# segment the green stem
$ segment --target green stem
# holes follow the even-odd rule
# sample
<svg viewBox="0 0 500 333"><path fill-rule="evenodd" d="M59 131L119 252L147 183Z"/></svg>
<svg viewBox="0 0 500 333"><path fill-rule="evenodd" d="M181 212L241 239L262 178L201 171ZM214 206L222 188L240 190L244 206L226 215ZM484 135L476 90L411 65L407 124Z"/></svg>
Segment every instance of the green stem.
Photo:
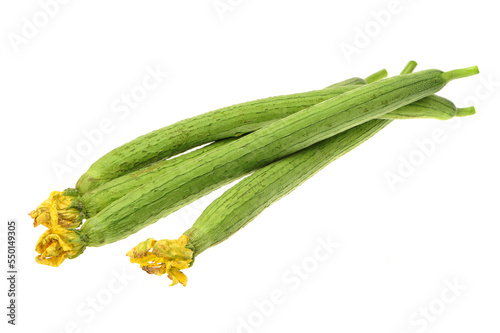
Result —
<svg viewBox="0 0 500 333"><path fill-rule="evenodd" d="M414 69L416 68L417 64L416 62L412 60L411 62L410 60L401 72L400 75L408 74L413 73Z"/></svg>
<svg viewBox="0 0 500 333"><path fill-rule="evenodd" d="M456 79L463 78L475 75L479 73L479 70L477 66L473 66L467 68L459 69L446 72L442 74L443 78L448 82Z"/></svg>
<svg viewBox="0 0 500 333"><path fill-rule="evenodd" d="M378 81L387 77L388 74L386 69L383 69L369 76L365 79L367 83L372 83L376 81Z"/></svg>
<svg viewBox="0 0 500 333"><path fill-rule="evenodd" d="M473 115L476 113L475 110L474 106L470 106L472 107L461 108L457 108L457 112L455 116L458 117L463 117Z"/></svg>

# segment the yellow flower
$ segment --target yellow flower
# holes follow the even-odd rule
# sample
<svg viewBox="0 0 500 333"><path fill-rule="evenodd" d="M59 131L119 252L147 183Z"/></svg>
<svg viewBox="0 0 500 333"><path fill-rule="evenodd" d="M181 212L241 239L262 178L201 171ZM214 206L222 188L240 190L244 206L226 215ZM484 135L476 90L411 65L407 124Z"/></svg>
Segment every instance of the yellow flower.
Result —
<svg viewBox="0 0 500 333"><path fill-rule="evenodd" d="M81 223L83 214L76 208L71 206L75 197L71 195L65 195L64 192L57 191L53 191L47 200L46 200L38 207L29 214L34 220L34 226L36 227L41 224L47 227L61 226L67 228L77 228Z"/></svg>
<svg viewBox="0 0 500 333"><path fill-rule="evenodd" d="M42 234L37 243L35 248L39 255L35 258L37 263L55 267L58 267L66 258L73 259L82 253L85 248L85 245L79 236L76 230L68 229L58 226L50 228Z"/></svg>
<svg viewBox="0 0 500 333"><path fill-rule="evenodd" d="M162 275L166 273L168 277L172 280L171 286L181 283L185 287L188 279L181 269L188 269L193 259L193 250L186 247L189 241L187 237L183 235L177 240L163 240L157 241L151 238L139 244L127 253L131 262L139 264L142 269L149 274Z"/></svg>

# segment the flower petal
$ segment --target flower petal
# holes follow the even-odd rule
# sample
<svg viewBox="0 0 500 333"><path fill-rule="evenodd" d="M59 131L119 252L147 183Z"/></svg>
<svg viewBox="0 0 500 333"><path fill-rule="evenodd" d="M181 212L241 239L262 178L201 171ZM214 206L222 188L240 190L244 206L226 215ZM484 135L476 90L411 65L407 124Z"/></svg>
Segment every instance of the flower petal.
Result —
<svg viewBox="0 0 500 333"><path fill-rule="evenodd" d="M72 229L68 229L57 226L48 229L39 239L36 245L35 249L39 254L36 258L36 262L42 264L50 266L57 267L67 258L71 259L76 257L82 253L85 248L85 245L79 236L77 231Z"/></svg>
<svg viewBox="0 0 500 333"><path fill-rule="evenodd" d="M187 276L179 270L183 269L187 269L193 260L194 251L186 247L189 241L187 237L183 235L177 240L165 240L157 241L151 238L140 243L127 253L132 263L136 263L140 265L141 269L150 274L161 275L166 274L172 281L172 286L178 283L186 286Z"/></svg>
<svg viewBox="0 0 500 333"><path fill-rule="evenodd" d="M39 206L29 214L34 220L34 226L43 225L47 227L61 226L67 228L74 228L78 227L83 219L83 215L81 211L74 207L73 203L77 198L73 195L65 194L65 192L53 191L47 199Z"/></svg>

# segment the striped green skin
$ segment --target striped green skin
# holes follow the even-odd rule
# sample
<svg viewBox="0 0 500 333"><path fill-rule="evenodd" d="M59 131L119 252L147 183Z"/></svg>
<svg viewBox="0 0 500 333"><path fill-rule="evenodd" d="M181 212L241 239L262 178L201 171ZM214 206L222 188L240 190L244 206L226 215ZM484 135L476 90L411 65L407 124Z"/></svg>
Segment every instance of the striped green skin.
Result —
<svg viewBox="0 0 500 333"><path fill-rule="evenodd" d="M327 165L364 142L389 124L393 120L371 120L304 149L266 166L258 170L225 192L207 207L191 228L183 234L189 238L188 247L192 249L194 258L209 248L227 239L254 219L266 208L288 194ZM418 64L410 60L401 73L403 75L412 73ZM420 101L417 101L405 107L410 107ZM377 76L377 72L370 77ZM420 111L421 107L415 107Z"/></svg>
<svg viewBox="0 0 500 333"><path fill-rule="evenodd" d="M393 120L373 120L341 133L268 165L258 170L225 192L208 206L194 224L183 234L189 238L188 247L192 249L195 257L207 249L227 239L254 219L264 210L272 204L291 192L327 165L342 156L367 140L389 124ZM430 108L431 115L442 107L446 109L455 107L451 102L431 96L411 104L418 109ZM411 73L417 64L412 61L405 68L401 74ZM463 110L461 115L469 115L474 113L472 108ZM420 110L421 114L426 114L425 110ZM399 112L395 110L391 114ZM433 106L433 101L437 101Z"/></svg>
<svg viewBox="0 0 500 333"><path fill-rule="evenodd" d="M259 169L226 191L206 208L190 229L183 234L189 238L188 246L194 251L194 258L207 249L224 241L253 220L268 207L291 192L326 166L366 141L389 124L392 120L377 120L370 121L325 140ZM421 103L421 106L415 106L425 114L426 103ZM436 105L430 105L433 109L428 112L434 113ZM410 104L417 105L420 101ZM447 109L448 104L444 104Z"/></svg>
<svg viewBox="0 0 500 333"><path fill-rule="evenodd" d="M325 89L302 93L267 98L235 105L190 118L142 136L112 151L93 164L89 170L78 180L76 188L81 195L111 180L128 173L203 144L251 132L260 128L270 122L285 117L302 109L335 96L348 90L331 90L329 89L349 86L352 90L355 86L367 83L365 79L354 77L329 86ZM381 73L388 73L383 70L373 74L369 77L382 77ZM229 117L231 113L235 113L238 117ZM260 112L255 108L262 108Z"/></svg>
<svg viewBox="0 0 500 333"><path fill-rule="evenodd" d="M191 228L184 233L189 239L190 248L194 250L195 256L209 248L225 240L252 221L264 210L272 204L291 192L330 163L347 153L367 140L389 124L392 120L372 120L286 157L257 170L251 175L229 189L207 207ZM446 110L451 109L456 109L453 104L445 99L435 99L433 95L407 106L408 107L415 107L421 115L433 114L442 107ZM388 114L398 113L398 109ZM445 119L449 112L444 112ZM425 108L431 109L426 113ZM438 102L433 104L433 100Z"/></svg>
<svg viewBox="0 0 500 333"><path fill-rule="evenodd" d="M85 218L89 218L95 215L111 203L125 195L131 191L157 177L159 173L172 169L175 165L188 159L193 158L221 144L215 143L201 149L186 154L173 159L162 160L151 164L136 171L127 173L117 178L112 179L89 191L85 192L75 193L74 189L67 189L66 193L79 196L73 205L83 211ZM251 123L256 130L266 125L271 121L278 119L283 116L283 110L278 107L276 107L267 111L264 118L262 118L263 114L252 109L243 113L247 117L244 123ZM330 89L327 97L333 97L356 88L360 85L367 83L365 79L354 77L329 86L324 89ZM305 100L296 96L292 96L284 114L285 116L290 112L299 111L299 107L311 103L310 97L310 93L306 93ZM222 122L224 128L232 128L235 130L227 134L233 136L238 132L245 131L241 126L241 117L238 117L236 122L232 123L230 118ZM285 96L271 98L265 99L266 105L270 105L272 99L281 98ZM227 142L219 134L219 142ZM380 75L381 71L387 73L383 70L372 75ZM192 128L190 133L195 133L196 129ZM248 102L240 105L240 109Z"/></svg>
<svg viewBox="0 0 500 333"><path fill-rule="evenodd" d="M395 110L380 117L380 119L405 119L426 118L442 120L447 120L456 116L458 111L463 109L457 109L453 102L445 98L436 95L432 95L417 101L405 107Z"/></svg>
<svg viewBox="0 0 500 333"><path fill-rule="evenodd" d="M174 169L179 165L187 161L235 140L237 138L230 138L218 141L196 150L170 159L158 162L134 172L123 175L108 182L95 189L88 192L81 196L78 200L82 207L87 218L95 215L109 204L146 183L155 179L163 172L168 172Z"/></svg>
<svg viewBox="0 0 500 333"><path fill-rule="evenodd" d="M161 161L152 165L114 179L87 193L80 197L79 201L84 210L85 216L87 218L94 216L108 205L129 193L133 190L155 179L165 172L170 172L174 171L176 166L187 161L192 158L195 158L234 139L225 139L205 147L169 160ZM406 119L419 118L450 119L457 113L457 109L452 102L439 96L434 95L422 99L381 116L379 119Z"/></svg>
<svg viewBox="0 0 500 333"><path fill-rule="evenodd" d="M145 166L183 152L199 145L250 132L262 127L262 122L271 121L275 119L259 112L255 112L255 107L261 108L265 111L271 111L275 114L280 110L280 118L284 117L299 110L335 96L336 92L325 93L325 89L336 87L361 85L367 83L365 79L354 77L332 85L324 89L308 92L298 100L295 99L302 93L267 98L235 105L217 110L176 123L140 137L114 150L97 161L78 181L76 187L82 194L104 183L109 180L141 168ZM227 122L223 119L232 112L248 115L248 119L235 118L236 122ZM120 160L117 167L117 157L122 158L128 153L136 151L130 162ZM216 126L221 126L220 130L209 124L205 123L207 120L211 122L220 121ZM206 131L211 131L216 133L226 131L226 138L218 134L214 135ZM252 116L266 116L262 120L258 118L253 121ZM170 138L171 133L176 133L176 137ZM178 136L184 141L179 143ZM153 143L147 143L150 139ZM286 99L291 99L287 103ZM306 97L305 101L302 97Z"/></svg>
<svg viewBox="0 0 500 333"><path fill-rule="evenodd" d="M274 97L240 104L214 111L191 118L163 128L140 137L110 152L94 163L91 167L79 180L76 187L81 195L99 187L116 178L187 150L203 144L251 132L260 128L276 120L287 116L314 104L338 95L359 85L366 84L366 80L361 78L350 78L321 90L298 94ZM230 117L229 113L237 113L236 117ZM89 208L90 216L94 215L92 208ZM263 109L259 112L257 108Z"/></svg>
<svg viewBox="0 0 500 333"><path fill-rule="evenodd" d="M392 120L380 120L376 119L365 123L343 132L259 169L226 191L206 208L190 229L184 233L189 239L188 245L194 252L195 257L207 249L227 239L254 219L269 206L288 194L330 163L347 153L370 138L389 124Z"/></svg>
<svg viewBox="0 0 500 333"><path fill-rule="evenodd" d="M164 173L157 178L115 201L83 224L80 233L87 246L99 246L114 242L124 238L168 215L174 211L224 185L272 162L368 121L437 92L447 84L447 74L437 70L425 70L417 73L394 77L360 87L291 115L224 146L206 153L179 166L174 172Z"/></svg>
<svg viewBox="0 0 500 333"><path fill-rule="evenodd" d="M344 86L357 86L367 84L367 82L365 79L356 77L353 77L339 82L326 87L326 89Z"/></svg>
<svg viewBox="0 0 500 333"><path fill-rule="evenodd" d="M178 154L204 144L254 131L274 121L285 117L303 109L326 100L350 89L346 87L336 87L332 89L325 89L283 96L272 97L230 106L196 116L162 128L139 137L111 151L92 164L88 171L81 176L76 185L76 189L83 194L115 178L158 161Z"/></svg>

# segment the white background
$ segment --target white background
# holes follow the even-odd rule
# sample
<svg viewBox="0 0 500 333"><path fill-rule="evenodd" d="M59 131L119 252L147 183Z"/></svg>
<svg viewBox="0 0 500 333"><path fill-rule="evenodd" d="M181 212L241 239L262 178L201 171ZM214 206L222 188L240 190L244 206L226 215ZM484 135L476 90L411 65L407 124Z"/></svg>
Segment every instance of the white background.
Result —
<svg viewBox="0 0 500 333"><path fill-rule="evenodd" d="M45 23L39 1L2 1L0 7L1 47L0 76L2 124L1 205L1 263L6 271L6 221L17 218L19 238L18 327L6 325L7 284L1 278L2 325L10 332L88 332L131 331L242 332L311 331L326 332L446 332L499 331L500 294L498 197L499 83L498 11L491 1L458 2L454 1L304 1L222 0L231 10L218 14L213 1L71 1L61 5ZM280 202L276 203L231 239L199 256L194 266L186 271L189 285L170 287L167 277L150 276L128 262L125 252L146 238L177 238L220 191L119 242L100 248L90 248L80 257L53 268L36 264L34 246L44 227L34 228L27 214L53 191L73 186L80 175L100 156L137 136L185 118L231 104L274 95L314 90L352 76L366 76L384 67L395 76L409 59L419 62L419 69L436 68L446 70L478 65L482 75L453 82L440 93L460 106L476 105L477 115L457 121L416 120L395 122L353 152L333 163ZM115 112L122 94L129 94L148 75L147 67L170 74L130 112ZM105 118L113 127L59 178L53 167L55 163L65 163L69 151L86 141L84 131L94 131ZM418 163L392 189L385 178L388 172L397 173L402 160L412 159ZM339 247L319 263L314 255L320 239L338 241ZM22 37L34 16L39 19L37 31ZM424 141L434 147L425 155L416 143ZM341 49L349 44L358 52L347 57ZM282 293L279 304L268 305L274 293ZM294 274L294 267L308 270L307 276ZM434 132L440 133L440 142L429 143ZM14 37L25 38L20 45L11 43ZM369 36L363 40L359 32L368 29ZM452 291L449 284L461 285Z"/></svg>

